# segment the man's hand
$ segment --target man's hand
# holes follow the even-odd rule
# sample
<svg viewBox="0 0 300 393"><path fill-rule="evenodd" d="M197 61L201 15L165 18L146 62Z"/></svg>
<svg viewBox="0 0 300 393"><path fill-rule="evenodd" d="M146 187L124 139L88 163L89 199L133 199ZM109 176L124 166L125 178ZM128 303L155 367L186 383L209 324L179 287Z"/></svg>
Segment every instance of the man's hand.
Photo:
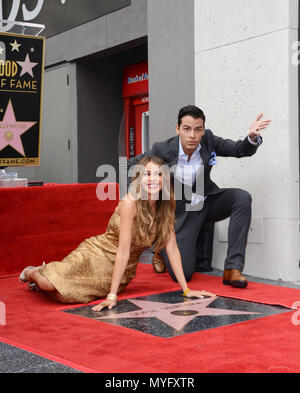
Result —
<svg viewBox="0 0 300 393"><path fill-rule="evenodd" d="M257 136L260 136L260 132L259 131L267 128L267 127L271 122L271 120L261 120L262 116L263 118L263 113L260 113L255 120L251 123L249 131L249 136L252 141L255 142L257 141Z"/></svg>

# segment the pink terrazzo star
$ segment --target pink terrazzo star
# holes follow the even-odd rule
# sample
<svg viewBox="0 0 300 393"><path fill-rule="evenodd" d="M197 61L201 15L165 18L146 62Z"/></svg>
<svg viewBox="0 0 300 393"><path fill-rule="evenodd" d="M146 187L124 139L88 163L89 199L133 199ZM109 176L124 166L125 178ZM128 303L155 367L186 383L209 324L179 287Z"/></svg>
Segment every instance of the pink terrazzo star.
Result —
<svg viewBox="0 0 300 393"><path fill-rule="evenodd" d="M33 73L32 69L39 63L31 62L28 54L27 54L25 59L23 62L19 61L16 62L22 67L22 69L20 75L20 77L27 73L33 77Z"/></svg>
<svg viewBox="0 0 300 393"><path fill-rule="evenodd" d="M177 303L173 304L140 300L131 300L129 301L142 309L134 311L116 314L112 311L110 316L94 318L99 320L112 319L136 318L155 317L171 327L179 331L187 324L196 317L201 316L239 315L254 314L260 314L254 312L240 311L212 308L207 308L217 297L211 298L201 299L190 301L186 301L183 303Z"/></svg>
<svg viewBox="0 0 300 393"><path fill-rule="evenodd" d="M3 119L0 123L0 151L9 145L14 149L20 153L21 155L25 156L24 148L22 143L21 136L24 133L29 130L29 129L38 122L18 122L16 119L13 107L11 100L9 100Z"/></svg>

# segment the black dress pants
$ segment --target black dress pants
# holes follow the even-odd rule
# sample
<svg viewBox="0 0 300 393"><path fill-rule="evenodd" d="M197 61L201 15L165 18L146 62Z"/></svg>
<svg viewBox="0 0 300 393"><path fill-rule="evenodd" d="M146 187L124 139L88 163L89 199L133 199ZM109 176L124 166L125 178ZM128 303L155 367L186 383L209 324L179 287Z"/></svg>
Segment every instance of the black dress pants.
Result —
<svg viewBox="0 0 300 393"><path fill-rule="evenodd" d="M198 236L204 221L218 222L230 217L228 233L228 248L224 269L237 269L242 271L244 266L246 246L248 233L251 220L251 205L252 199L250 193L241 189L229 188L223 189L220 193L208 196L201 211L189 211L185 221L176 233L177 242L181 256L184 273L187 281L190 280L196 268L196 253ZM167 268L173 280L176 281L165 248L161 254L166 263Z"/></svg>

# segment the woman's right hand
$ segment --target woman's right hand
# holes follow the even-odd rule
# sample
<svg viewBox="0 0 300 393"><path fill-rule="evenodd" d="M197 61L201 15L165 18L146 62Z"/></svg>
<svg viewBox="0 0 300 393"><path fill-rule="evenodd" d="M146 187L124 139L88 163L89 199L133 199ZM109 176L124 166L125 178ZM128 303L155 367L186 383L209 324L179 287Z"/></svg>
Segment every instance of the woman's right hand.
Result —
<svg viewBox="0 0 300 393"><path fill-rule="evenodd" d="M117 301L115 300L106 299L106 300L93 307L92 310L96 312L99 311L100 311L106 307L109 309L111 309L117 305Z"/></svg>

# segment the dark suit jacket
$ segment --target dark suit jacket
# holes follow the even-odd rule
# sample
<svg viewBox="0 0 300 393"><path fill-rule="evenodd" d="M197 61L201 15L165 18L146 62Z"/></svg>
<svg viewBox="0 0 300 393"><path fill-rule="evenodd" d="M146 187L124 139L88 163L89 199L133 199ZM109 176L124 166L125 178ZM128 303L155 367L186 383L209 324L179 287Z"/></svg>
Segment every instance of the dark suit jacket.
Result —
<svg viewBox="0 0 300 393"><path fill-rule="evenodd" d="M211 130L207 129L201 141L201 148L199 152L203 161L203 171L199 173L194 185L197 184L204 185L203 195L207 196L223 192L211 179L210 174L212 167L212 160L213 156L234 157L239 158L253 155L257 150L257 146L252 145L248 140L248 136L244 140L234 141L228 139L224 139L213 134ZM136 165L140 159L149 154L157 156L163 159L170 168L172 168L171 175L174 182L175 190L180 188L176 187L177 180L174 175L175 173L174 169L178 162L179 146L179 136L175 136L165 141L154 143L150 151L128 160L127 165L127 171L132 165ZM191 193L196 191L194 188L184 186L183 198L178 198L175 192L176 202L176 216L177 228L184 222L185 217L188 213L185 208L186 204L191 198ZM198 178L202 175L202 181ZM182 191L183 185L180 186ZM198 189L196 194L199 194Z"/></svg>

